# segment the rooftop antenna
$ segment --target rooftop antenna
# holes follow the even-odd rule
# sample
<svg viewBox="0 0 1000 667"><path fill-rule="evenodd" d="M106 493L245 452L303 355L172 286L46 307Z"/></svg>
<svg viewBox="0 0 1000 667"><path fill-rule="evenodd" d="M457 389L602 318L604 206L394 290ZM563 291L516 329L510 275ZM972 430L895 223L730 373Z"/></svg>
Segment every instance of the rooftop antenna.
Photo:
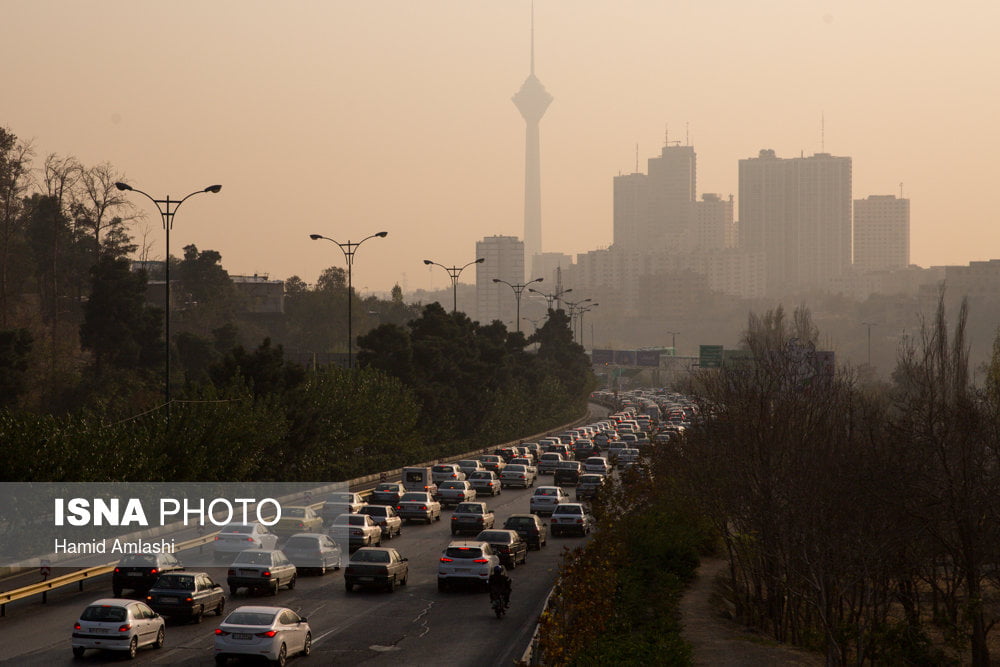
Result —
<svg viewBox="0 0 1000 667"><path fill-rule="evenodd" d="M635 152L635 172L633 173L639 173L638 169L639 157L639 145L640 144L636 143Z"/></svg>
<svg viewBox="0 0 1000 667"><path fill-rule="evenodd" d="M690 146L689 137L689 124L687 121L685 124L685 144L686 146Z"/></svg>
<svg viewBox="0 0 1000 667"><path fill-rule="evenodd" d="M533 76L535 72L534 43L534 3L532 0L531 7L531 28L530 73Z"/></svg>
<svg viewBox="0 0 1000 667"><path fill-rule="evenodd" d="M825 112L821 112L821 152L825 154Z"/></svg>
<svg viewBox="0 0 1000 667"><path fill-rule="evenodd" d="M667 146L669 145L669 125L665 123L665 141L664 145Z"/></svg>
<svg viewBox="0 0 1000 667"><path fill-rule="evenodd" d="M904 198L903 193L903 182L899 182L900 199L902 199Z"/></svg>

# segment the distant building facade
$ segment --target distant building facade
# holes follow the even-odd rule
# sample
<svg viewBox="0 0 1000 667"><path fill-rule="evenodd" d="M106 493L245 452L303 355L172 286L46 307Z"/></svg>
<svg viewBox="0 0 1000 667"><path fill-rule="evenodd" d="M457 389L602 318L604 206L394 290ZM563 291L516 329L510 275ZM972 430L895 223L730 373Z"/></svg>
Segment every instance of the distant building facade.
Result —
<svg viewBox="0 0 1000 667"><path fill-rule="evenodd" d="M854 250L853 263L855 268L861 271L882 271L906 268L910 262L910 201L893 195L873 195L863 199L854 200Z"/></svg>
<svg viewBox="0 0 1000 667"><path fill-rule="evenodd" d="M476 258L484 258L484 262L476 265L476 294L477 300L476 319L484 325L496 320L504 322L510 330L516 329L516 304L514 290L506 284L493 282L494 278L506 281L512 285L524 284L525 278L525 243L516 237L510 236L490 236L476 243Z"/></svg>

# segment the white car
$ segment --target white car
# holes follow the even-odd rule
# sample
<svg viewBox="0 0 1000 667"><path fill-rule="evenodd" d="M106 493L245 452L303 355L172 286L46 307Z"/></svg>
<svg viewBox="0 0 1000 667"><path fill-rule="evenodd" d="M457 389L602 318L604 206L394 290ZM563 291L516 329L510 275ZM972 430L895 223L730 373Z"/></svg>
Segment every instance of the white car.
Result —
<svg viewBox="0 0 1000 667"><path fill-rule="evenodd" d="M588 457L584 462L583 467L585 473L597 473L606 475L611 473L611 468L607 460L602 457L596 456L594 457Z"/></svg>
<svg viewBox="0 0 1000 667"><path fill-rule="evenodd" d="M467 477L473 472L485 470L482 462L477 459L466 459L464 460L460 460L457 464L462 471Z"/></svg>
<svg viewBox="0 0 1000 667"><path fill-rule="evenodd" d="M486 591L490 574L495 566L500 565L500 559L489 543L475 540L457 540L450 543L443 553L439 561L438 574L438 591L445 592L451 584L466 583L480 586Z"/></svg>
<svg viewBox="0 0 1000 667"><path fill-rule="evenodd" d="M350 547L380 546L382 538L382 529L369 514L341 514L335 518L328 530L328 535L343 548L344 544Z"/></svg>
<svg viewBox="0 0 1000 667"><path fill-rule="evenodd" d="M542 486L536 488L529 502L529 510L532 514L545 515L551 515L558 504L571 501L569 496L560 486Z"/></svg>
<svg viewBox="0 0 1000 667"><path fill-rule="evenodd" d="M456 464L440 464L432 467L432 480L439 485L443 482L448 481L464 481L466 478L466 473Z"/></svg>
<svg viewBox="0 0 1000 667"><path fill-rule="evenodd" d="M306 620L294 611L285 607L243 606L231 612L215 631L215 661L217 665L225 665L230 657L251 656L263 657L275 664L284 665L288 656L296 654L307 656L311 653L312 639L311 630Z"/></svg>
<svg viewBox="0 0 1000 667"><path fill-rule="evenodd" d="M501 484L503 488L517 486L527 488L535 485L535 474L532 469L528 465L509 463L500 474Z"/></svg>
<svg viewBox="0 0 1000 667"><path fill-rule="evenodd" d="M639 450L635 448L626 448L621 450L617 458L617 465L619 468L623 468L630 463L637 463L639 459Z"/></svg>
<svg viewBox="0 0 1000 667"><path fill-rule="evenodd" d="M74 625L71 642L74 657L82 659L87 649L96 649L127 652L130 658L134 658L139 647L149 645L155 648L162 648L166 631L163 617L156 613L146 603L133 600L109 598L96 600L87 606Z"/></svg>
<svg viewBox="0 0 1000 667"><path fill-rule="evenodd" d="M400 517L404 520L424 520L429 524L435 521L439 521L441 517L441 504L430 493L422 492L407 492L402 496L395 509Z"/></svg>
<svg viewBox="0 0 1000 667"><path fill-rule="evenodd" d="M247 549L277 549L278 536L273 533L265 526L258 522L248 524L240 523L230 523L221 528L214 542L214 557L216 562L231 562L236 554Z"/></svg>
<svg viewBox="0 0 1000 667"><path fill-rule="evenodd" d="M565 460L561 453L554 452L546 452L541 455L538 466L538 474L553 474L556 467Z"/></svg>
<svg viewBox="0 0 1000 667"><path fill-rule="evenodd" d="M497 473L491 470L485 470L472 473L469 480L472 486L477 491L477 496L481 496L487 493L492 497L501 493L502 487Z"/></svg>
<svg viewBox="0 0 1000 667"><path fill-rule="evenodd" d="M582 536L588 535L592 527L592 518L587 512L585 507L579 503L562 503L555 508L551 515L550 522L550 530L552 537L568 533L578 533Z"/></svg>

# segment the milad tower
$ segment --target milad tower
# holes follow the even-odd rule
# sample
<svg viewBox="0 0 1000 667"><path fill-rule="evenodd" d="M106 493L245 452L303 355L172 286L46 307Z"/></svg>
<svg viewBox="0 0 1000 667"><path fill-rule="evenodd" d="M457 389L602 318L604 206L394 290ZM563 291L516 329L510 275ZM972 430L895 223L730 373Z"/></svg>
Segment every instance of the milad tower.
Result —
<svg viewBox="0 0 1000 667"><path fill-rule="evenodd" d="M553 99L535 74L534 43L534 19L532 6L530 72L519 91L511 98L526 122L524 216L524 238L525 268L529 270L526 279L533 276L534 256L542 252L541 225L539 122Z"/></svg>

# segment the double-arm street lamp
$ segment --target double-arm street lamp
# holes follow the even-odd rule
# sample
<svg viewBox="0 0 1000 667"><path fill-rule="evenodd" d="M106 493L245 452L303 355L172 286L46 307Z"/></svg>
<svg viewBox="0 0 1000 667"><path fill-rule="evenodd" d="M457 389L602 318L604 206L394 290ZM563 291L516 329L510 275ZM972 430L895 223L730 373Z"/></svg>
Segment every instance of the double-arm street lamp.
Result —
<svg viewBox="0 0 1000 667"><path fill-rule="evenodd" d="M559 309L559 302L562 296L573 291L572 288L565 289L559 288L555 292L550 294L539 291L529 287L528 291L539 295L546 299L548 309L552 309L553 300L556 304L556 309Z"/></svg>
<svg viewBox="0 0 1000 667"><path fill-rule="evenodd" d="M521 330L520 323L520 305L522 293L527 286L534 283L540 283L544 279L540 277L524 283L512 284L504 280L496 278L491 279L493 283L501 283L511 287L514 292L516 300L516 323L517 331L519 334Z"/></svg>
<svg viewBox="0 0 1000 667"><path fill-rule="evenodd" d="M591 298L587 298L575 302L565 301L565 302L569 309L571 331L573 332L574 341L576 337L576 330L574 324L576 315L582 304L593 302Z"/></svg>
<svg viewBox="0 0 1000 667"><path fill-rule="evenodd" d="M589 312L600 305L599 303L592 303L588 306L579 308L579 312L580 318L579 322L580 340L580 344L585 347L584 339L585 333L583 315L587 312Z"/></svg>
<svg viewBox="0 0 1000 667"><path fill-rule="evenodd" d="M447 271L451 279L453 287L453 313L457 312L457 281L462 271L466 268L474 264L479 264L484 262L486 258L478 258L461 267L456 266L448 267L436 262L426 259L422 261L426 265L436 265Z"/></svg>
<svg viewBox="0 0 1000 667"><path fill-rule="evenodd" d="M157 199L145 192L135 188L124 182L116 182L115 186L120 191L126 191L135 192L144 196L155 204L160 214L165 231L165 259L164 263L165 293L164 319L165 323L165 395L167 425L169 429L171 405L170 380L170 314L171 310L170 287L170 231L172 227L175 213L182 203L194 195L205 193L218 193L223 186L216 184L190 193L179 200L171 199L168 194L165 199Z"/></svg>
<svg viewBox="0 0 1000 667"><path fill-rule="evenodd" d="M348 361L348 368L353 370L353 357L352 350L353 346L352 331L352 302L353 298L352 277L352 270L355 252L359 246L369 239L377 237L382 238L386 237L389 232L383 231L364 238L358 242L349 241L342 243L320 234L309 234L311 240L326 240L338 246L342 251L346 259L348 283L347 300L348 332L347 339Z"/></svg>

